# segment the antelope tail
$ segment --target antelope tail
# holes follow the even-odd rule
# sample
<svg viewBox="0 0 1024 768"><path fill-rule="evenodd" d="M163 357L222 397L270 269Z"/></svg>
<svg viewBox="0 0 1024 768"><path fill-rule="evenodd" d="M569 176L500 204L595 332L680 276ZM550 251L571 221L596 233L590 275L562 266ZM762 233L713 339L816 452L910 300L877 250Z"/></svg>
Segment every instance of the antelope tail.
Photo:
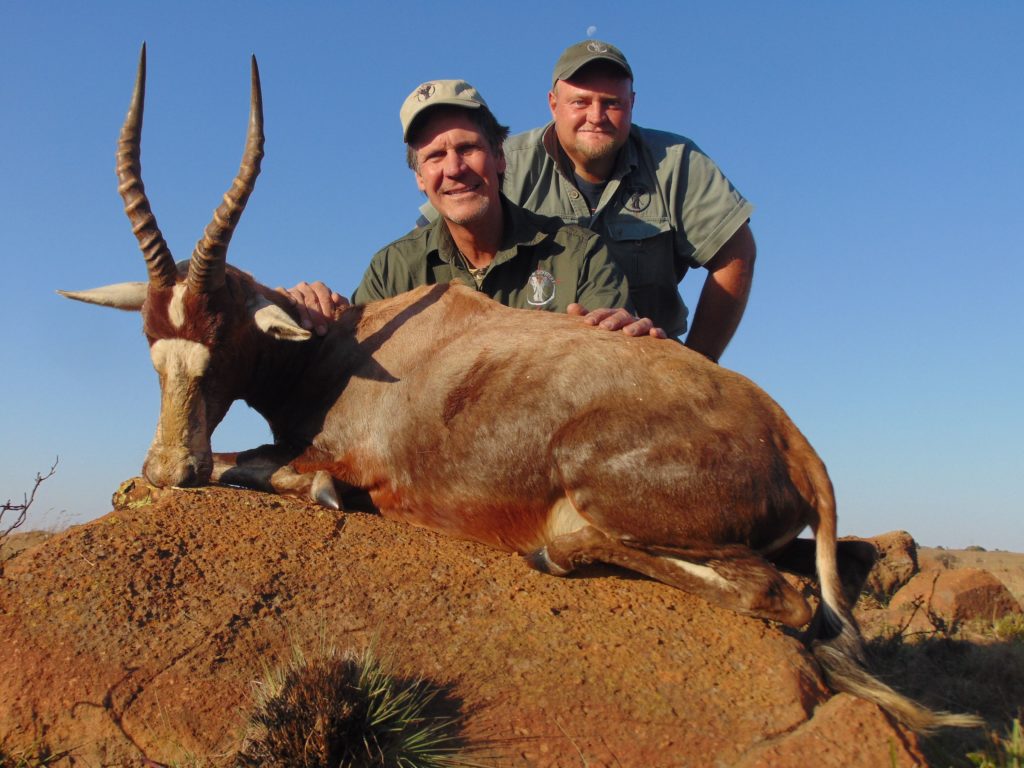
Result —
<svg viewBox="0 0 1024 768"><path fill-rule="evenodd" d="M821 667L827 682L833 690L845 692L875 703L913 731L924 734L946 727L981 727L985 723L980 717L931 710L892 689L869 671L863 640L858 626L848 606L841 587L836 551L836 517L833 489L822 465L816 477L812 478L815 491L818 519L813 527L816 541L816 566L821 587L820 615L811 625L817 627L816 636L811 643L811 651Z"/></svg>

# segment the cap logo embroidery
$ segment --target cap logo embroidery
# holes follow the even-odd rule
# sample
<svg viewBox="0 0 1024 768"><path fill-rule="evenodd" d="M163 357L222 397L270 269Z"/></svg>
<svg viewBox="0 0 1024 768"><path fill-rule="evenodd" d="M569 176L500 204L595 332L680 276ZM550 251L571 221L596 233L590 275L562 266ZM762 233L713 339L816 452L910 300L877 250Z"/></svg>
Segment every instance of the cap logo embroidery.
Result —
<svg viewBox="0 0 1024 768"><path fill-rule="evenodd" d="M546 271L538 269L531 274L528 281L528 286L532 292L531 298L526 301L532 306L541 307L547 305L554 299L555 287L556 281L552 274Z"/></svg>
<svg viewBox="0 0 1024 768"><path fill-rule="evenodd" d="M587 48L590 52L595 53L603 54L608 52L608 47L605 45L597 41L592 41L587 44Z"/></svg>
<svg viewBox="0 0 1024 768"><path fill-rule="evenodd" d="M649 207L651 200L651 194L649 190L643 187L635 186L624 190L624 205L628 210L639 213L645 210Z"/></svg>
<svg viewBox="0 0 1024 768"><path fill-rule="evenodd" d="M418 101L425 101L432 97L436 90L434 83L423 83L417 90L416 97Z"/></svg>

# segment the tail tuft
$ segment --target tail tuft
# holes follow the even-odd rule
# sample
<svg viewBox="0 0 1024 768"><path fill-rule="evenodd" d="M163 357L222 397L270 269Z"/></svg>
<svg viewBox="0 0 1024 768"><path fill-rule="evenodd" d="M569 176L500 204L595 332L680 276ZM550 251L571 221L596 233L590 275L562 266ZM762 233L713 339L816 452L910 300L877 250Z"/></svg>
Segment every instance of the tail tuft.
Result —
<svg viewBox="0 0 1024 768"><path fill-rule="evenodd" d="M944 727L976 728L984 726L984 721L978 716L930 710L891 688L868 671L862 639L852 618L832 609L827 603L822 603L824 623L829 629L840 628L830 639L812 641L811 650L823 671L827 682L833 690L846 692L876 704L916 733L927 734Z"/></svg>

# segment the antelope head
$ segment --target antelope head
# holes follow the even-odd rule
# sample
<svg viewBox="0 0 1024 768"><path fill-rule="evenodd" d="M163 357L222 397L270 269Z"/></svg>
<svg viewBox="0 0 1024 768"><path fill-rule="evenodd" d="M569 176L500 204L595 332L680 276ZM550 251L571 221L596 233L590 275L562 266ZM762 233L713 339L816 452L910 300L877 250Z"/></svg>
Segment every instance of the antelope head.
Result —
<svg viewBox="0 0 1024 768"><path fill-rule="evenodd" d="M250 115L245 149L239 172L187 262L175 263L153 215L141 178L141 136L145 93L146 49L143 45L130 107L120 133L116 166L120 193L147 266L148 281L116 284L84 291L59 293L72 299L141 313L152 362L160 380L161 408L155 435L142 470L148 480L158 486L186 486L206 484L212 472L211 433L240 394L243 381L253 363L253 333L264 333L281 340L300 341L311 337L272 298L269 291L225 263L228 244L255 184L264 152L262 101L257 61L252 57Z"/></svg>

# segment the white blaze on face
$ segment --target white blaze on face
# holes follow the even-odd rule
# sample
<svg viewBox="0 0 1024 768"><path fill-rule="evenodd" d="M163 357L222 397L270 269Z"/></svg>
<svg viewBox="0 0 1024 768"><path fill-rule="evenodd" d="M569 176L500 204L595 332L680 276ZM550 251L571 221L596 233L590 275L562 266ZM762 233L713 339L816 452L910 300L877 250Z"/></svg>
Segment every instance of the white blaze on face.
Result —
<svg viewBox="0 0 1024 768"><path fill-rule="evenodd" d="M161 410L155 437L146 460L146 473L151 482L167 485L177 485L185 482L189 472L188 467L206 469L210 462L210 446L206 420L206 409L200 383L210 364L210 349L199 343L181 339L164 339L154 342L151 348L151 359L161 381Z"/></svg>
<svg viewBox="0 0 1024 768"><path fill-rule="evenodd" d="M183 282L175 285L172 290L172 296L168 308L168 318L175 327L180 329L184 324L185 320L184 303L184 298L187 291L187 284Z"/></svg>

